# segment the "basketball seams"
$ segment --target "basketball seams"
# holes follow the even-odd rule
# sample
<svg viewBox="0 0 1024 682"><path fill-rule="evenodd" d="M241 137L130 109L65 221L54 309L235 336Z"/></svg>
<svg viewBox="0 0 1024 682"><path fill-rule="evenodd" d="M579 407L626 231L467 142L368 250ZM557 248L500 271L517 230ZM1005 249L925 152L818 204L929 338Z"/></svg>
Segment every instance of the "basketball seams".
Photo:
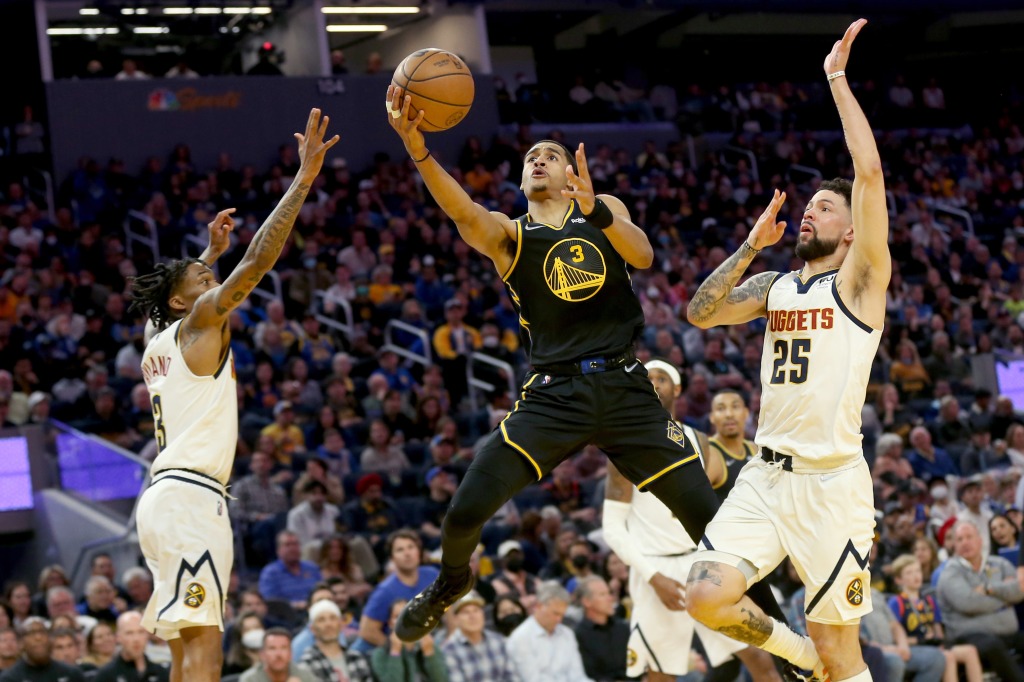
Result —
<svg viewBox="0 0 1024 682"><path fill-rule="evenodd" d="M413 99L413 108L426 112L420 128L425 132L438 132L446 130L458 123L472 107L475 88L472 74L467 69L463 71L455 71L445 62L439 62L439 66L435 68L430 62L436 62L440 58L451 61L461 69L465 68L461 59L449 51L439 48L426 48L413 67L409 62L414 55L407 56L396 70L391 82L394 86L404 89ZM448 83L458 83L455 93L448 91L442 79L449 76L468 76L470 81L448 81ZM466 104L442 100L438 97L448 97L454 95L468 96ZM420 84L437 97L418 92L415 84ZM419 72L424 64L429 64L424 77L416 78L415 74ZM430 120L439 115L441 122ZM444 125L450 121L452 125ZM436 73L442 70L446 72Z"/></svg>
<svg viewBox="0 0 1024 682"><path fill-rule="evenodd" d="M449 72L447 73L443 73L436 75L418 79L411 78L407 78L409 83L421 83L440 78L463 77L472 78L472 74L455 72Z"/></svg>
<svg viewBox="0 0 1024 682"><path fill-rule="evenodd" d="M407 77L407 82L411 82L417 70L425 63L434 56L440 54L450 54L441 50L436 50L434 51L428 51L423 57L413 70L412 73L407 73L403 66L403 74Z"/></svg>
<svg viewBox="0 0 1024 682"><path fill-rule="evenodd" d="M410 94L420 98L426 100L440 104L457 108L468 108L472 106L472 102L465 104L450 102L441 100L428 96L422 94L413 90L408 87L403 88Z"/></svg>

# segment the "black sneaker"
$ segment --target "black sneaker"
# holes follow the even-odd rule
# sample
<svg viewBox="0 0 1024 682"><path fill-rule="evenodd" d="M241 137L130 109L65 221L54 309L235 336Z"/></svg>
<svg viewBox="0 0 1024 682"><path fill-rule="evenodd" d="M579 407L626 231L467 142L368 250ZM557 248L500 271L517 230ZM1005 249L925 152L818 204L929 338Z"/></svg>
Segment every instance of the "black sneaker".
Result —
<svg viewBox="0 0 1024 682"><path fill-rule="evenodd" d="M790 662L784 668L782 676L786 682L830 682L831 679L820 661L813 671L809 672L798 668Z"/></svg>
<svg viewBox="0 0 1024 682"><path fill-rule="evenodd" d="M394 631L400 640L409 643L417 641L429 633L439 624L444 613L459 599L471 590L474 582L472 574L468 568L458 575L450 575L443 569L432 584L406 604L399 616Z"/></svg>

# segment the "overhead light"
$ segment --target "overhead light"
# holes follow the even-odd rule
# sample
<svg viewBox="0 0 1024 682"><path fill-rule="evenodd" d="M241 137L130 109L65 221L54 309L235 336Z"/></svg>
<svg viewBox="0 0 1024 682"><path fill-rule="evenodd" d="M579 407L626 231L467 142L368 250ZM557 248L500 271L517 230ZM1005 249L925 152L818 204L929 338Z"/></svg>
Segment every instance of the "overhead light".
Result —
<svg viewBox="0 0 1024 682"><path fill-rule="evenodd" d="M58 27L56 28L47 28L47 35L112 35L120 33L118 27Z"/></svg>
<svg viewBox="0 0 1024 682"><path fill-rule="evenodd" d="M338 6L326 6L321 9L324 14L345 14L349 15L368 14L418 14L421 8L413 6L388 6L366 7Z"/></svg>
<svg viewBox="0 0 1024 682"><path fill-rule="evenodd" d="M193 9L188 7L164 7L162 10L163 14L170 15L186 15L193 14Z"/></svg>
<svg viewBox="0 0 1024 682"><path fill-rule="evenodd" d="M222 10L218 7L199 7L195 9L195 14L199 14L212 15L221 14Z"/></svg>
<svg viewBox="0 0 1024 682"><path fill-rule="evenodd" d="M122 15L144 15L148 14L148 8L137 8L125 7L120 10Z"/></svg>
<svg viewBox="0 0 1024 682"><path fill-rule="evenodd" d="M150 27L143 26L141 27L133 27L133 33L138 34L160 34L169 33L169 28L164 26Z"/></svg>
<svg viewBox="0 0 1024 682"><path fill-rule="evenodd" d="M79 8L79 15L99 15L100 13L99 9L95 8Z"/></svg>
<svg viewBox="0 0 1024 682"><path fill-rule="evenodd" d="M137 8L135 11L136 15L144 15L148 14L148 9L146 8Z"/></svg>
<svg viewBox="0 0 1024 682"><path fill-rule="evenodd" d="M252 8L248 7L223 7L223 14L247 14L251 12Z"/></svg>
<svg viewBox="0 0 1024 682"><path fill-rule="evenodd" d="M254 7L251 11L252 14L262 15L271 14L271 7Z"/></svg>
<svg viewBox="0 0 1024 682"><path fill-rule="evenodd" d="M336 24L327 26L327 32L351 33L358 32L382 32L388 29L387 25L379 24Z"/></svg>

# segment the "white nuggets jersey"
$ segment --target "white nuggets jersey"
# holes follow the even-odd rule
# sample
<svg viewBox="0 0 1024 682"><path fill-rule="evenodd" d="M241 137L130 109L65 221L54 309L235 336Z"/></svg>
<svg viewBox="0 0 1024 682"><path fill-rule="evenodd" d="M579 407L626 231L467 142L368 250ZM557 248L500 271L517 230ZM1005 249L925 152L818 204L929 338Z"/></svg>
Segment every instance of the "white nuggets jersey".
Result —
<svg viewBox="0 0 1024 682"><path fill-rule="evenodd" d="M761 366L762 394L756 444L794 457L793 468L823 470L841 468L856 462L862 455L861 415L871 367L882 333L857 319L841 300L836 289L837 269L810 277L805 283L796 271L779 275L769 289L766 304L768 321Z"/></svg>
<svg viewBox="0 0 1024 682"><path fill-rule="evenodd" d="M696 549L696 545L667 506L658 499L652 492L640 492L634 485L630 510L626 520L627 531L634 538L643 555L652 556L671 556L687 553ZM705 454L701 451L700 442L693 428L682 424L686 438L694 445L703 465Z"/></svg>
<svg viewBox="0 0 1024 682"><path fill-rule="evenodd" d="M223 363L213 376L196 376L186 365L178 344L181 320L155 335L145 349L142 362L142 373L150 394L159 453L152 467L154 473L168 469L187 469L215 478L226 486L230 477L236 449L238 429L238 407L233 359L230 349Z"/></svg>

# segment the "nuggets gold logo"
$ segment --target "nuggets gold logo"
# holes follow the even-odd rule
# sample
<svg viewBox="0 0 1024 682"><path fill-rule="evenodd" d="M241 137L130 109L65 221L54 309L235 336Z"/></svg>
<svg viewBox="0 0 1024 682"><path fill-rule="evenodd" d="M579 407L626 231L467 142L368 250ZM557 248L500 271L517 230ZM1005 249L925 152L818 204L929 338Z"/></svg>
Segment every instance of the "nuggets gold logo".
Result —
<svg viewBox="0 0 1024 682"><path fill-rule="evenodd" d="M634 666L637 662L638 658L637 653L631 648L627 648L627 668Z"/></svg>
<svg viewBox="0 0 1024 682"><path fill-rule="evenodd" d="M862 580L859 578L855 578L848 586L846 590L846 599L851 605L858 606L863 603L864 595L864 588Z"/></svg>
<svg viewBox="0 0 1024 682"><path fill-rule="evenodd" d="M205 598L205 590L199 583L190 583L186 589L186 595L184 599L185 605L191 608L198 608L203 602Z"/></svg>
<svg viewBox="0 0 1024 682"><path fill-rule="evenodd" d="M546 255L543 266L545 279L552 293L563 300L573 302L583 301L595 295L603 286L606 275L606 267L603 255L599 249L590 242L579 238L569 238L560 241L553 245Z"/></svg>
<svg viewBox="0 0 1024 682"><path fill-rule="evenodd" d="M682 428L675 421L669 421L667 428L667 437L674 442L682 447L686 448L686 443L685 434Z"/></svg>

